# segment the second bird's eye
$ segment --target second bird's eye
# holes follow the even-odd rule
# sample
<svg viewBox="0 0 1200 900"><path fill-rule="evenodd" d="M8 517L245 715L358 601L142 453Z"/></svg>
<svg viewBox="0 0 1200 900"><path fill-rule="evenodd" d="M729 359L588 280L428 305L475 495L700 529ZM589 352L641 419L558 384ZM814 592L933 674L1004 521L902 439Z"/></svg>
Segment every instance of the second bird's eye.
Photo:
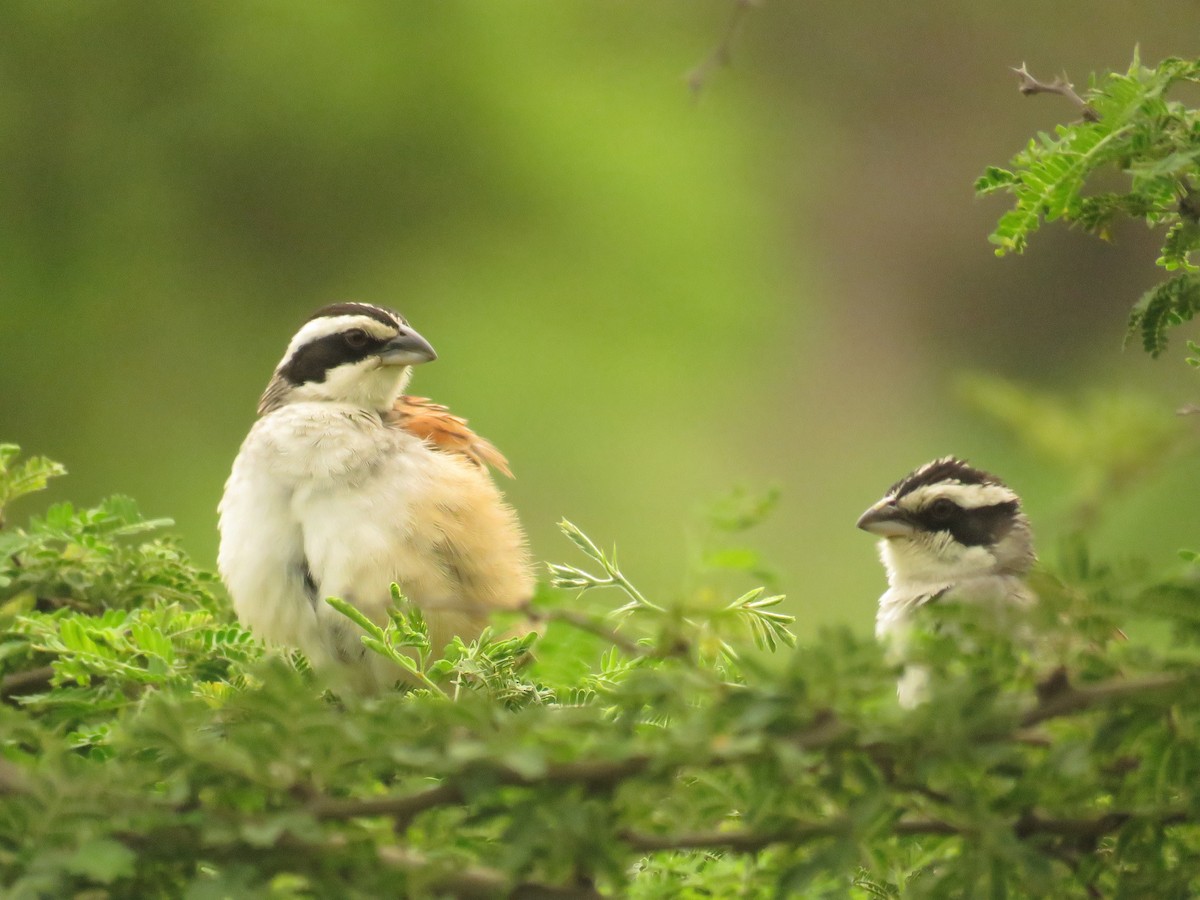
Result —
<svg viewBox="0 0 1200 900"><path fill-rule="evenodd" d="M366 346L369 339L367 333L360 329L354 329L344 333L344 339L347 345L354 349L360 349Z"/></svg>
<svg viewBox="0 0 1200 900"><path fill-rule="evenodd" d="M952 517L958 508L954 502L945 498L939 498L929 508L929 512L935 519L944 520Z"/></svg>

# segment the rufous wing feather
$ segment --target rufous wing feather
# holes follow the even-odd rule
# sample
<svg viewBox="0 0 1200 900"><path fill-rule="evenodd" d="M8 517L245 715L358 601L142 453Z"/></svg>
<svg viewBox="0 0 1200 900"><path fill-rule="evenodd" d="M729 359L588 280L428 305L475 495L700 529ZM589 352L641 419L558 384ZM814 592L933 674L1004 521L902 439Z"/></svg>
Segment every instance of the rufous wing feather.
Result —
<svg viewBox="0 0 1200 900"><path fill-rule="evenodd" d="M467 420L451 413L445 405L436 403L427 398L403 395L397 401L387 418L388 422L426 441L440 450L461 455L482 468L490 465L510 478L514 477L504 456L491 442L477 435L468 427Z"/></svg>

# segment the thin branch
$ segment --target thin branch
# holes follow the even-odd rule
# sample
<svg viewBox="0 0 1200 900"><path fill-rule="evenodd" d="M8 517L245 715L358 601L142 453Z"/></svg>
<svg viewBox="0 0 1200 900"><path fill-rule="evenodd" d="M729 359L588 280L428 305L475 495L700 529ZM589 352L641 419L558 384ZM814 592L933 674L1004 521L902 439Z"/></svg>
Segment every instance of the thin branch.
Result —
<svg viewBox="0 0 1200 900"><path fill-rule="evenodd" d="M348 799L320 797L308 804L308 811L319 819L344 819L387 815L404 821L419 813L437 807L465 803L465 797L459 785L447 782L427 789L404 795L367 798L352 798Z"/></svg>
<svg viewBox="0 0 1200 900"><path fill-rule="evenodd" d="M1020 720L1020 728L1028 728L1054 718L1059 718L1124 700L1170 696L1185 688L1194 686L1196 678L1179 675L1154 675L1136 679L1116 679L1078 687L1065 684L1057 690L1042 697L1036 706L1025 713Z"/></svg>
<svg viewBox="0 0 1200 900"><path fill-rule="evenodd" d="M685 80L693 97L697 97L703 90L713 73L718 69L730 65L732 57L732 47L750 10L759 4L759 0L734 0L734 5L721 38L717 44L702 61L687 73Z"/></svg>
<svg viewBox="0 0 1200 900"><path fill-rule="evenodd" d="M11 697L39 692L49 687L54 673L52 666L46 666L17 672L4 676L0 681L0 698L7 700Z"/></svg>
<svg viewBox="0 0 1200 900"><path fill-rule="evenodd" d="M928 820L917 820L899 821L893 824L889 830L893 834L899 836L910 836L933 835L948 836L964 834L965 830L946 822L939 820L932 819Z"/></svg>
<svg viewBox="0 0 1200 900"><path fill-rule="evenodd" d="M1117 829L1130 818L1128 813L1112 812L1094 819L1080 818L1044 819L1031 812L1021 817L1013 828L1017 837L1023 839L1036 834L1044 834L1058 837L1088 840L1094 840Z"/></svg>
<svg viewBox="0 0 1200 900"><path fill-rule="evenodd" d="M621 838L629 847L640 852L651 852L714 849L723 849L735 852L753 853L775 844L801 844L824 838L845 834L850 828L847 820L840 818L821 822L808 822L796 823L780 831L760 832L731 830L727 831L686 832L678 834L653 835L630 831L622 833Z"/></svg>
<svg viewBox="0 0 1200 900"><path fill-rule="evenodd" d="M404 820L428 809L467 802L462 788L452 780L421 791L403 795L356 799L319 798L308 805L309 812L320 819L341 819L385 815ZM652 761L649 756L636 755L618 760L584 760L548 766L542 775L531 776L506 767L494 767L486 770L499 785L524 787L579 784L595 789L609 789L614 785L647 769ZM480 773L480 768L473 768L472 773Z"/></svg>
<svg viewBox="0 0 1200 900"><path fill-rule="evenodd" d="M817 713L810 727L784 740L803 751L825 749L842 742L853 734L853 728L828 710Z"/></svg>
<svg viewBox="0 0 1200 900"><path fill-rule="evenodd" d="M1101 839L1119 830L1126 822L1135 819L1145 822L1154 822L1162 826L1195 822L1196 816L1182 810L1172 809L1138 813L1116 810L1095 818L1043 818L1033 813L1028 813L1020 818L1014 826L1014 833L1021 839L1036 835L1042 835L1065 839L1091 846Z"/></svg>
<svg viewBox="0 0 1200 900"><path fill-rule="evenodd" d="M777 831L767 832L739 831L735 830L685 833L674 835L648 835L630 831L623 834L622 839L635 850L650 852L673 850L724 849L734 852L753 853L777 844L793 845L807 843L824 838L849 836L853 826L849 819L839 817L819 822L797 822ZM903 820L890 826L890 834L902 836L940 835L949 836L965 834L964 829L940 820Z"/></svg>
<svg viewBox="0 0 1200 900"><path fill-rule="evenodd" d="M299 837L290 831L284 831L266 846L247 841L244 836L232 841L205 842L202 829L183 824L151 833L115 831L111 836L148 858L177 860L203 846L205 859L249 863L267 871L273 868L293 870L297 859L310 858L315 854L344 852L346 845L341 835L314 841ZM588 884L558 885L535 881L519 881L497 869L450 860L431 859L421 852L398 845L383 845L376 850L377 856L384 865L415 875L438 894L469 898L511 897L516 898L582 898L592 900L601 896Z"/></svg>
<svg viewBox="0 0 1200 900"><path fill-rule="evenodd" d="M1066 79L1065 75L1055 77L1054 81L1048 83L1037 80L1028 70L1024 62L1020 67L1011 67L1011 71L1017 74L1019 78L1018 89L1022 95L1029 96L1041 93L1050 93L1062 96L1074 103L1080 109L1083 119L1090 122L1100 122L1100 115L1079 95L1075 91L1072 84Z"/></svg>
<svg viewBox="0 0 1200 900"><path fill-rule="evenodd" d="M691 645L681 638L666 646L655 647L639 643L597 620L586 615L563 609L536 610L527 605L522 611L532 622L547 623L557 621L593 635L615 646L627 655L637 659L659 660L666 659L678 659L694 663L691 653ZM611 584L597 584L592 587L626 586L614 579ZM633 604L615 612L630 611L639 607ZM648 608L658 611L662 609L646 602ZM693 624L690 620L684 619L685 624Z"/></svg>
<svg viewBox="0 0 1200 900"><path fill-rule="evenodd" d="M449 864L429 860L424 854L408 848L392 845L379 848L378 855L381 861L394 868L409 872L419 872L428 879L428 885L439 892L446 892L455 897L472 898L510 897L563 898L579 898L589 900L602 896L588 885L574 885L564 886L529 881L516 883L502 871L485 866L461 865L449 870Z"/></svg>
<svg viewBox="0 0 1200 900"><path fill-rule="evenodd" d="M25 771L15 764L0 758L0 796L20 794L24 795L32 793L32 787L28 776Z"/></svg>
<svg viewBox="0 0 1200 900"><path fill-rule="evenodd" d="M308 811L319 819L341 819L376 816L389 816L403 822L426 810L468 802L465 793L455 779L468 775L477 776L486 771L496 783L507 786L530 787L557 785L583 785L595 790L609 790L616 785L651 768L655 760L647 755L633 755L613 760L601 759L581 760L551 765L540 775L530 775L502 766L483 768L474 765L467 771L451 775L441 784L408 794L365 798L337 798L319 797L308 804ZM811 727L792 736L788 741L795 747L807 751L824 749L842 741L852 734L852 728L829 713L817 717ZM748 759L762 752L757 751L715 754L703 759L673 762L661 768L664 775L692 766L724 765Z"/></svg>
<svg viewBox="0 0 1200 900"><path fill-rule="evenodd" d="M817 822L797 822L777 831L721 830L660 835L650 835L632 831L622 832L621 839L634 850L647 852L724 849L733 852L754 853L776 844L796 845L833 837L845 838L852 834L852 822L841 817ZM1039 836L1095 841L1116 831L1132 818L1151 819L1165 825L1189 822L1196 818L1181 811L1172 810L1138 816L1129 812L1115 811L1093 819L1079 818L1044 818L1031 814L1023 816L1013 824L1013 831L1021 840ZM937 819L901 820L888 827L888 833L897 836L955 836L968 837L974 834L974 829Z"/></svg>
<svg viewBox="0 0 1200 900"><path fill-rule="evenodd" d="M646 657L654 655L653 650L634 641L586 615L563 609L537 610L527 608L526 615L532 620L547 623L557 621L593 635L616 646L628 655L636 657Z"/></svg>

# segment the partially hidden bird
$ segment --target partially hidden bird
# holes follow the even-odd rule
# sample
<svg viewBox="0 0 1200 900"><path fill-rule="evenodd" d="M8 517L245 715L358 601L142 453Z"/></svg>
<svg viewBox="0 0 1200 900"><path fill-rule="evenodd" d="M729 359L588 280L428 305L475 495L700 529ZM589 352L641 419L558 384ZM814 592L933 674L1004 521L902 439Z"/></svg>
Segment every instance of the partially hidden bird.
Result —
<svg viewBox="0 0 1200 900"><path fill-rule="evenodd" d="M1025 579L1035 559L1032 531L1017 494L998 478L951 455L926 463L898 481L858 519L857 527L879 537L879 553L887 574L888 588L880 598L876 618L876 637L888 644L893 659L902 660L906 641L918 610L932 604L960 602L989 605L997 609L1028 607L1036 599ZM897 689L902 706L913 707L926 696L928 673L920 666L907 666Z"/></svg>

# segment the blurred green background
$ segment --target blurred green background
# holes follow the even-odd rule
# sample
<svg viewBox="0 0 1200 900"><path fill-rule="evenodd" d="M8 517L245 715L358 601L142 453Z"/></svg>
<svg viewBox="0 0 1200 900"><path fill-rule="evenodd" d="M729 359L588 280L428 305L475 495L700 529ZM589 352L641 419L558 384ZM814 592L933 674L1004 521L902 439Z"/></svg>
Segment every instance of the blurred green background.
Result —
<svg viewBox="0 0 1200 900"><path fill-rule="evenodd" d="M329 2L246 0L240 3L7 0L0 10L0 438L68 464L52 496L89 504L114 491L134 495L148 515L172 515L188 549L206 566L215 560L215 505L262 388L298 323L324 302L354 298L398 307L439 350L439 362L418 371L413 390L448 404L508 453L519 479L507 486L540 559L577 560L554 526L563 515L621 551L623 568L650 591L681 590L706 503L737 485L782 488L780 508L751 538L778 566L802 633L831 620L869 628L883 579L869 538L854 528L856 515L913 465L952 451L1003 475L1021 492L1041 534L1059 527L1065 472L1043 466L956 398L959 372L986 371L1073 396L1087 386L1137 386L1167 415L1198 392L1179 348L1157 363L1119 348L1129 303L1157 279L1155 235L1120 229L1112 246L1051 226L1022 258L995 259L985 238L1004 201L972 198L973 177L1075 111L1057 97L1020 98L1008 66L1025 62L1042 77L1127 67L1136 41L1145 60L1198 53L1200 2L763 4L744 17L730 67L715 70L697 99L683 77L721 41L734 4L720 0ZM1194 466L1175 465L1119 504L1100 538L1113 551L1162 559L1196 537ZM45 503L35 497L13 511L17 521Z"/></svg>

